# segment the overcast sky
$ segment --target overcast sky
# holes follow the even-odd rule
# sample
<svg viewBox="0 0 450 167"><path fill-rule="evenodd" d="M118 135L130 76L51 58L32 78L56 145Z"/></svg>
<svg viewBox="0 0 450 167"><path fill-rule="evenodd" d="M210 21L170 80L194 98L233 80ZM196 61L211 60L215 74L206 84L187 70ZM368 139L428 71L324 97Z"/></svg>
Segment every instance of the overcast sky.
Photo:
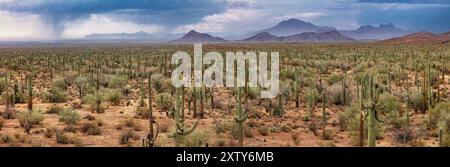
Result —
<svg viewBox="0 0 450 167"><path fill-rule="evenodd" d="M291 18L295 18L311 22L317 25L335 27L339 29L354 29L366 24L375 25L390 23L407 30L417 31L445 32L450 30L450 0L431 0L425 1L415 0L290 0L144 0L0 0L0 41L16 40L77 39L93 33L131 33L142 31L149 33L184 33L192 29L202 32L225 35L240 34L250 31L258 30L272 26L280 21Z"/></svg>

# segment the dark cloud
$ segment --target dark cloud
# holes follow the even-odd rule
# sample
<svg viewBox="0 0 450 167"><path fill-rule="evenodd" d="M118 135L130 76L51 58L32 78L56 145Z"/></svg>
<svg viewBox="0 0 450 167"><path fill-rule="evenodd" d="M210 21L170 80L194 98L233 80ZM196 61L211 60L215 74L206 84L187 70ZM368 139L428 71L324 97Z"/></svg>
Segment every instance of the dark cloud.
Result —
<svg viewBox="0 0 450 167"><path fill-rule="evenodd" d="M358 2L365 3L401 3L418 4L450 4L450 0L358 0Z"/></svg>

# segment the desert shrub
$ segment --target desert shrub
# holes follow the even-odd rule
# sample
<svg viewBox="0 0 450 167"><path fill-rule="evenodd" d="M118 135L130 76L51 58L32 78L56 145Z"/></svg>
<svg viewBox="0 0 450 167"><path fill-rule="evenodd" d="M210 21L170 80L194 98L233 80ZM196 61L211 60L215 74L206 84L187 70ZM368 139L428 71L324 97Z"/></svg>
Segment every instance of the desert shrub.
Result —
<svg viewBox="0 0 450 167"><path fill-rule="evenodd" d="M450 116L450 102L440 102L442 103L438 103L433 109L432 108L429 112L428 118L426 122L427 123L427 127L432 129L436 129L438 124L441 122L445 122L448 116L449 118ZM444 123L442 123L442 125L447 125Z"/></svg>
<svg viewBox="0 0 450 167"><path fill-rule="evenodd" d="M150 111L149 113L148 108L142 107L136 107L135 114L136 114L136 118L145 119L149 119L150 117Z"/></svg>
<svg viewBox="0 0 450 167"><path fill-rule="evenodd" d="M186 147L199 147L204 146L207 144L208 144L209 139L209 135L208 132L204 131L199 130L195 131L191 134L188 136L184 138L183 143L182 145Z"/></svg>
<svg viewBox="0 0 450 167"><path fill-rule="evenodd" d="M252 129L244 126L246 128L243 129L244 135L245 137L249 138L253 138L254 136L253 131L251 130Z"/></svg>
<svg viewBox="0 0 450 167"><path fill-rule="evenodd" d="M293 141L296 146L300 144L299 134L297 133L291 133L291 137Z"/></svg>
<svg viewBox="0 0 450 167"><path fill-rule="evenodd" d="M106 101L110 102L112 104L117 105L119 104L121 99L122 99L122 94L120 90L116 89L106 89L104 93L104 94Z"/></svg>
<svg viewBox="0 0 450 167"><path fill-rule="evenodd" d="M173 104L172 105L171 95L167 93L160 93L155 96L156 103L160 109L168 111L167 110L171 109L171 108Z"/></svg>
<svg viewBox="0 0 450 167"><path fill-rule="evenodd" d="M344 100L343 95L344 97L344 93L342 87L342 83L337 83L335 84L334 84L330 87L327 88L326 92L328 95L328 102L336 105L340 105L349 104L351 100L351 95L349 90L347 89L345 93L346 98L344 102ZM318 96L317 98L319 98Z"/></svg>
<svg viewBox="0 0 450 167"><path fill-rule="evenodd" d="M427 105L425 101L424 101L421 93L420 90L416 89L413 89L410 94L407 103L408 107L412 109L416 112L420 111L425 112Z"/></svg>
<svg viewBox="0 0 450 167"><path fill-rule="evenodd" d="M252 100L253 100L260 96L260 89L256 87L250 87L248 93L248 97Z"/></svg>
<svg viewBox="0 0 450 167"><path fill-rule="evenodd" d="M361 108L360 108L358 103L352 103L351 105L345 108L344 112L338 113L338 118L340 127L345 130L349 131L352 140L355 144L357 143L359 138L360 118L360 114ZM377 139L379 139L383 137L385 129L381 123L377 123L375 129L375 135ZM364 125L364 136L367 137L368 123L368 119L366 119Z"/></svg>
<svg viewBox="0 0 450 167"><path fill-rule="evenodd" d="M119 144L128 144L130 139L131 139L137 135L131 130L126 130L128 131L123 131L120 136L119 140Z"/></svg>
<svg viewBox="0 0 450 167"><path fill-rule="evenodd" d="M291 69L287 69L285 70L281 70L280 77L281 79L286 80L284 79L289 79L293 80L295 79L295 75L298 75L295 70Z"/></svg>
<svg viewBox="0 0 450 167"><path fill-rule="evenodd" d="M165 77L161 74L154 74L151 79L153 84L154 89L158 92L166 92L170 90L172 86L171 81L170 79Z"/></svg>
<svg viewBox="0 0 450 167"><path fill-rule="evenodd" d="M56 128L46 128L44 134L45 137L48 138L52 138L55 134L57 130Z"/></svg>
<svg viewBox="0 0 450 167"><path fill-rule="evenodd" d="M64 111L64 108L60 106L56 105L52 105L46 113L49 114L58 114L63 111Z"/></svg>
<svg viewBox="0 0 450 167"><path fill-rule="evenodd" d="M0 140L1 142L7 144L5 143L10 143L14 140L13 137L12 137L9 135L1 135L0 133Z"/></svg>
<svg viewBox="0 0 450 167"><path fill-rule="evenodd" d="M51 86L55 88L64 89L65 85L65 78L61 77L55 77L52 82L52 85Z"/></svg>
<svg viewBox="0 0 450 167"><path fill-rule="evenodd" d="M53 86L46 94L45 96L48 102L57 103L61 103L66 101L66 95L64 91L61 88Z"/></svg>
<svg viewBox="0 0 450 167"><path fill-rule="evenodd" d="M2 130L4 123L4 119L2 118L0 118L0 130Z"/></svg>
<svg viewBox="0 0 450 167"><path fill-rule="evenodd" d="M0 78L0 94L2 94L7 88L6 81L5 77L1 77L3 78Z"/></svg>
<svg viewBox="0 0 450 167"><path fill-rule="evenodd" d="M270 129L268 127L262 126L264 127L261 127L257 129L259 133L263 136L267 136L270 132Z"/></svg>
<svg viewBox="0 0 450 167"><path fill-rule="evenodd" d="M75 78L76 80L78 74L76 73L78 72L72 71L67 71L65 75L65 78L66 84L71 85L73 85L75 81Z"/></svg>
<svg viewBox="0 0 450 167"><path fill-rule="evenodd" d="M341 74L334 73L330 75L327 79L327 81L328 85L332 85L338 82L343 80L344 76Z"/></svg>
<svg viewBox="0 0 450 167"><path fill-rule="evenodd" d="M70 143L70 139L69 138L64 132L64 131L58 129L55 131L56 137L56 142L59 144L68 144Z"/></svg>
<svg viewBox="0 0 450 167"><path fill-rule="evenodd" d="M101 130L99 126L97 126L99 125L93 122L83 122L80 129L81 131L81 132L85 133L89 135L99 135L101 134Z"/></svg>
<svg viewBox="0 0 450 167"><path fill-rule="evenodd" d="M113 75L109 77L108 82L108 88L116 89L120 89L124 88L128 81L128 76L126 75Z"/></svg>
<svg viewBox="0 0 450 167"><path fill-rule="evenodd" d="M291 80L286 80L280 83L280 89L279 87L280 94L287 98L291 97L293 92L293 87L292 89L293 81Z"/></svg>
<svg viewBox="0 0 450 167"><path fill-rule="evenodd" d="M42 111L23 111L25 112L20 112L18 115L19 122L21 127L24 127L27 132L29 132L29 131L33 125L37 125L41 123L44 119L44 117L41 112Z"/></svg>
<svg viewBox="0 0 450 167"><path fill-rule="evenodd" d="M77 87L79 92L81 90L82 91L78 93L82 96L86 95L88 93L93 93L95 87L94 87L89 84L90 82L89 78L88 78L84 76L80 76L76 77L74 82L76 87Z"/></svg>
<svg viewBox="0 0 450 167"><path fill-rule="evenodd" d="M59 113L59 120L60 122L64 122L67 125L73 125L77 124L80 120L80 118L79 114L75 111L71 109L68 109Z"/></svg>
<svg viewBox="0 0 450 167"><path fill-rule="evenodd" d="M86 95L83 99L83 103L86 103L90 105L90 110L94 112L104 113L102 112L104 112L106 108L102 102L104 101L104 97L99 91L99 93L98 95L94 94L90 94ZM100 104L98 104L98 101L100 101Z"/></svg>
<svg viewBox="0 0 450 167"><path fill-rule="evenodd" d="M389 121L394 127L399 128L401 125L400 116L401 118L402 107L400 102L398 98L391 94L385 92L380 95L377 107L377 111L380 111L380 113L386 116L386 117Z"/></svg>

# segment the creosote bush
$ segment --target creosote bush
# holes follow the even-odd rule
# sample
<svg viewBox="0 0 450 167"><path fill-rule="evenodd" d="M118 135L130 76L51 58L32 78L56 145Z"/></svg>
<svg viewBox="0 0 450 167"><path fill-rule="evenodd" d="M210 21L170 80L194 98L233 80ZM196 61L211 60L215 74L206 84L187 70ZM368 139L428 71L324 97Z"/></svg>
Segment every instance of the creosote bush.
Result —
<svg viewBox="0 0 450 167"><path fill-rule="evenodd" d="M57 87L52 87L47 93L45 96L48 102L57 103L62 103L66 101L67 96L66 94L61 88Z"/></svg>
<svg viewBox="0 0 450 167"><path fill-rule="evenodd" d="M41 111L37 110L38 111L28 111L20 112L18 115L19 122L21 127L23 127L27 133L31 131L29 130L35 125L39 125L44 120L44 116L42 115Z"/></svg>
<svg viewBox="0 0 450 167"><path fill-rule="evenodd" d="M59 121L65 123L67 125L73 125L77 124L80 120L80 118L79 114L75 111L71 109L67 109L59 113Z"/></svg>

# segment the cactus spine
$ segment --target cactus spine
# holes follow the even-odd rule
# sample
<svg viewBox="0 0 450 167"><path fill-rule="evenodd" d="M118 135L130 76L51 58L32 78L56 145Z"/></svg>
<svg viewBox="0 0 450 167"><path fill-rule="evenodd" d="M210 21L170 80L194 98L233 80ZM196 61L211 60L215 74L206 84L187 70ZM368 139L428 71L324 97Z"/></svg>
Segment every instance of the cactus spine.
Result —
<svg viewBox="0 0 450 167"><path fill-rule="evenodd" d="M182 87L178 88L176 88L176 106L174 109L173 114L175 121L175 126L176 128L174 133L170 135L169 136L169 137L174 138L175 144L176 148L177 147L181 146L182 141L184 136L191 134L196 128L198 123L198 121L197 121L193 124L191 128L189 128L185 127L184 120L184 114L181 105L181 97L180 97L184 88Z"/></svg>
<svg viewBox="0 0 450 167"><path fill-rule="evenodd" d="M244 139L243 131L244 133L243 127L243 123L248 117L248 113L246 109L245 108L243 109L241 105L241 89L243 88L238 88L238 96L237 101L238 99L238 104L237 109L235 113L235 121L238 127L238 136L239 144L242 148L243 146L243 137Z"/></svg>

